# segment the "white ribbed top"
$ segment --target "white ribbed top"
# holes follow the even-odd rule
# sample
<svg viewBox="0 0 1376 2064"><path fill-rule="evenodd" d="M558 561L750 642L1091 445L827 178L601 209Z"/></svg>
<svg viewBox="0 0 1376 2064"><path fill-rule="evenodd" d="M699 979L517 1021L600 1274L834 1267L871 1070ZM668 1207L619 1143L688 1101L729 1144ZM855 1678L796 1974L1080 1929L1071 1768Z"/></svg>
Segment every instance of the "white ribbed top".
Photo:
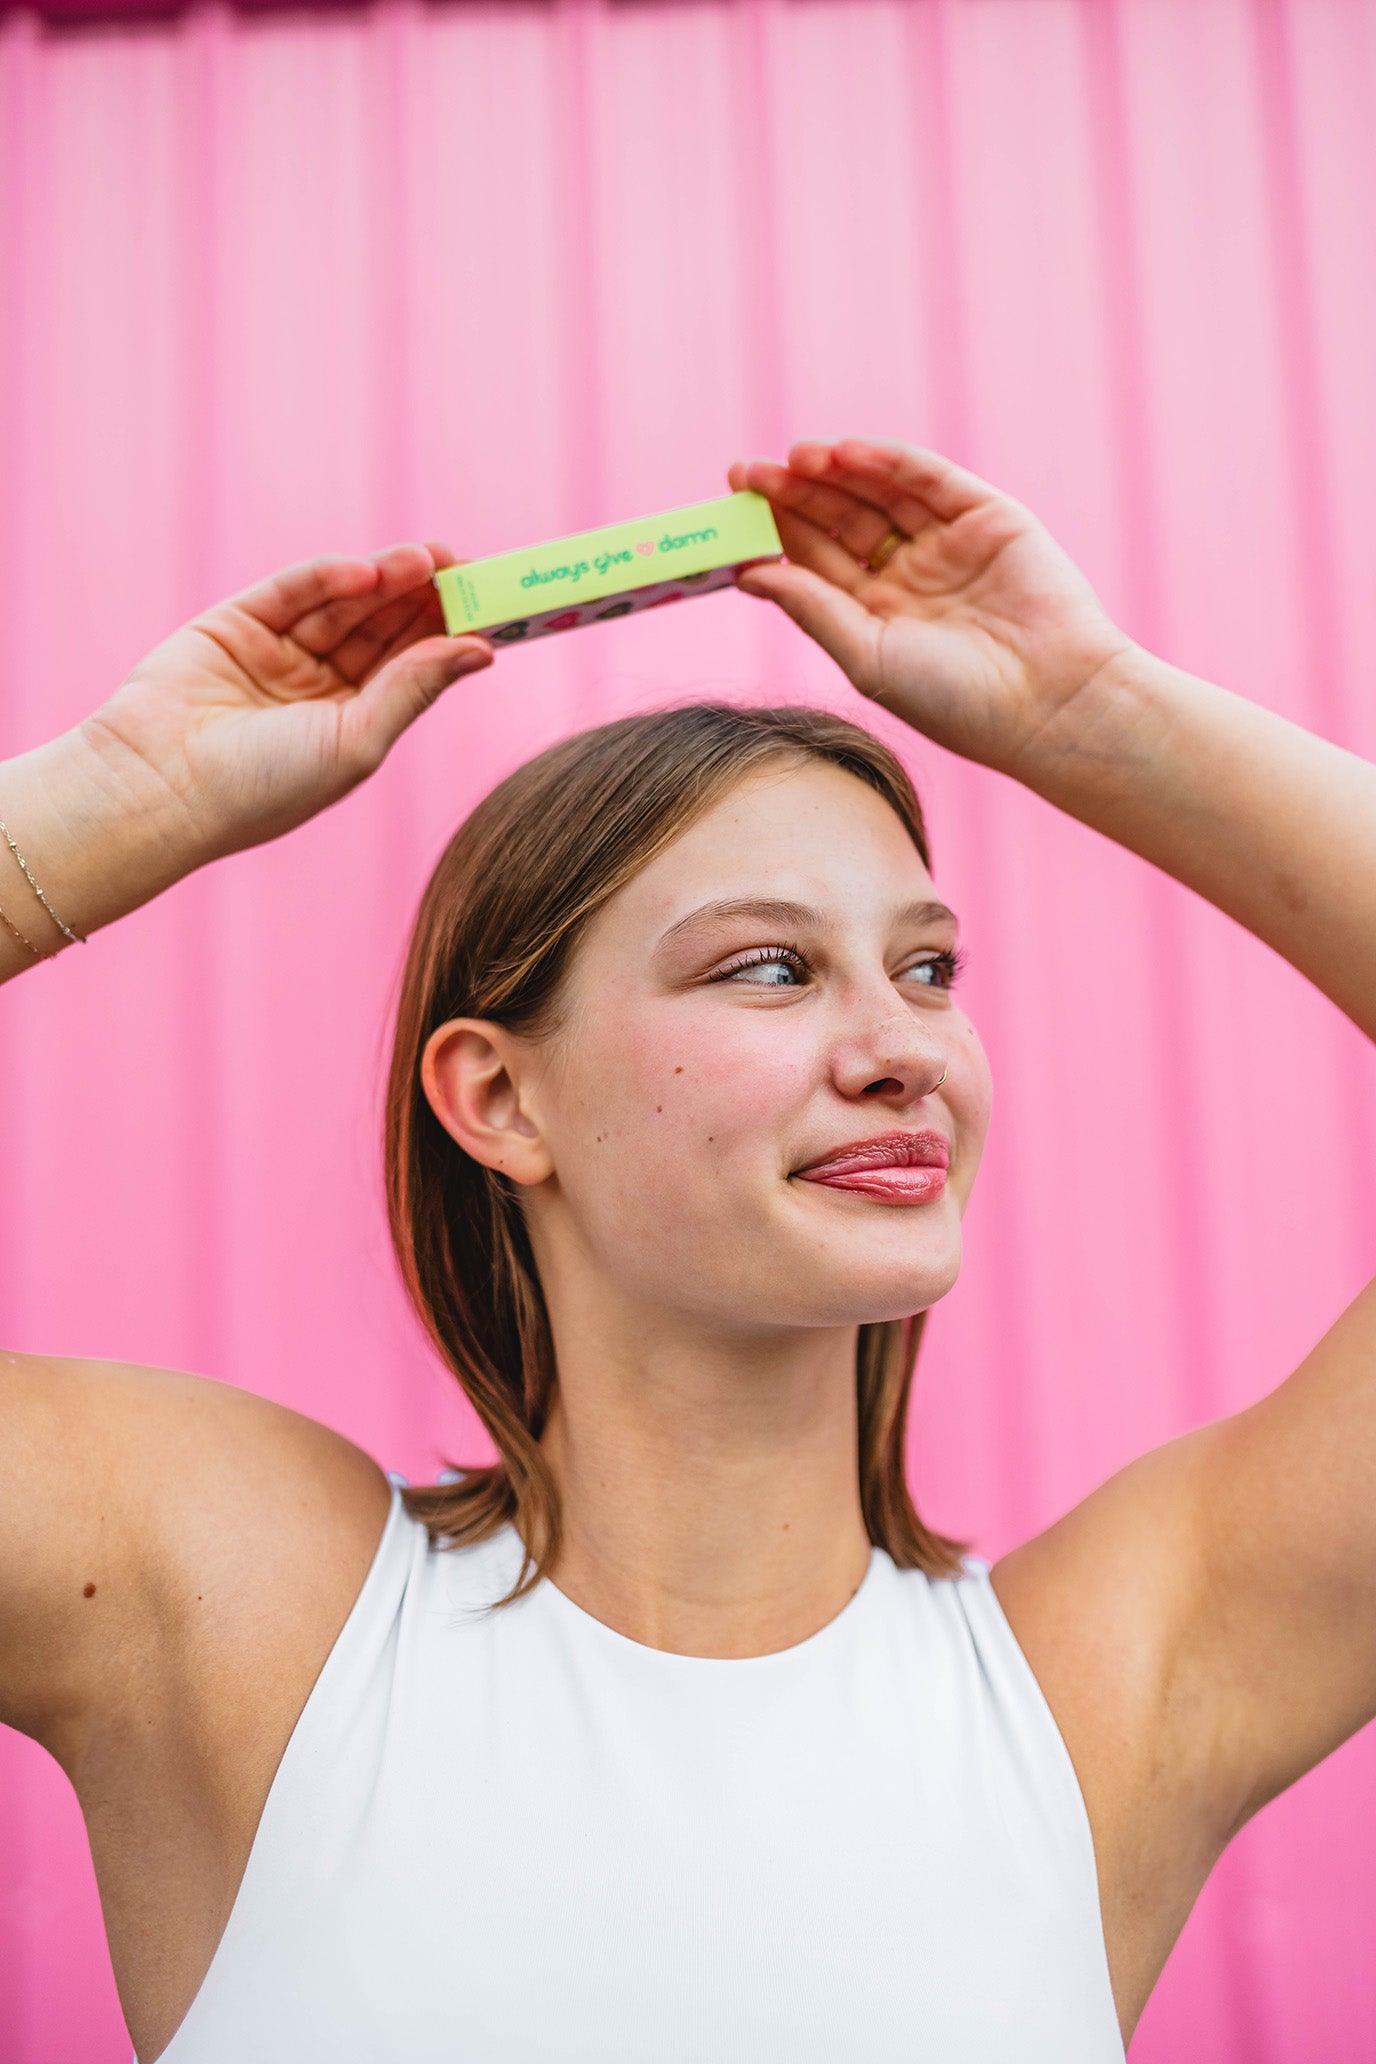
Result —
<svg viewBox="0 0 1376 2064"><path fill-rule="evenodd" d="M901 1570L878 1548L859 1589L833 1621L795 1647L754 1659L693 1658L654 1650L613 1631L544 1580L516 1605L481 1612L516 1580L522 1547L513 1528L476 1547L438 1550L404 1510L395 1473L391 1508L370 1572L289 1738L223 1939L164 2064L441 2064L889 2064L1122 2064L1087 1815L1065 1744L978 1559L945 1581Z"/></svg>

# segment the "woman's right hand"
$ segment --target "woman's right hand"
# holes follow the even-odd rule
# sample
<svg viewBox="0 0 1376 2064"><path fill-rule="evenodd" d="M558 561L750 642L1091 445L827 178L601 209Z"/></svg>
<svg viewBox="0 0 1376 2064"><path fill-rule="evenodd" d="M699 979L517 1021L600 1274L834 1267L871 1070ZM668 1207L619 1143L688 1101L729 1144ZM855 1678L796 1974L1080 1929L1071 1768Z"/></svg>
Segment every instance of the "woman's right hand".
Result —
<svg viewBox="0 0 1376 2064"><path fill-rule="evenodd" d="M197 864L280 836L336 801L376 769L397 738L454 679L492 663L493 647L479 636L447 637L432 575L440 567L459 563L444 545L405 544L364 559L324 557L294 565L204 611L157 645L81 727L86 742L123 777L134 760L187 820Z"/></svg>

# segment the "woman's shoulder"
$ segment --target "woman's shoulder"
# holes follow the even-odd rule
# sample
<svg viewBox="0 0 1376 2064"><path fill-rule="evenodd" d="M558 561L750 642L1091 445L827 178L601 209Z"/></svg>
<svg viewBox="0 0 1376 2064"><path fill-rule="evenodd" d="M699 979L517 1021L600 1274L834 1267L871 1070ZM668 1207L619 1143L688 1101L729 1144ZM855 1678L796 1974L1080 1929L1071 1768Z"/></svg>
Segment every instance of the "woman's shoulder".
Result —
<svg viewBox="0 0 1376 2064"><path fill-rule="evenodd" d="M303 1588L324 1618L376 1545L390 1494L385 1474L356 1444L315 1420L236 1386L179 1370L105 1360L9 1354L0 1369L0 1398L6 1429L0 1562L6 1569L0 1645L5 1654L6 1720L43 1741L60 1758L92 1709L107 1714L126 1692L136 1704L148 1688L139 1674L210 1652L248 1616L239 1603L297 1567L314 1573Z"/></svg>
<svg viewBox="0 0 1376 2064"><path fill-rule="evenodd" d="M125 1561L121 1572L93 1565L94 1607L110 1589L109 1638L91 1646L84 1696L73 1704L59 1738L45 1741L76 1787L89 1826L106 1821L195 1849L206 1829L248 1836L291 1730L372 1569L395 1500L386 1473L361 1447L325 1424L250 1391L181 1372L95 1364L87 1389L100 1397L99 1416L127 1414L138 1436L120 1443L104 1493L107 1510L120 1509ZM136 1868L136 1858L122 1854L101 1858L116 1879ZM173 1767L187 1774L179 1787L167 1788L158 1775Z"/></svg>
<svg viewBox="0 0 1376 2064"><path fill-rule="evenodd" d="M78 1683L67 1673L60 1723L35 1734L68 1772L84 1814L113 1950L142 2026L171 2001L184 2008L214 1949L284 1748L369 1573L394 1505L387 1474L355 1443L313 1419L233 1386L177 1372L110 1363L57 1366L54 1379L66 1410L86 1409L81 1439L51 1457L52 1496L81 1547L72 1569L77 1613L89 1614Z"/></svg>
<svg viewBox="0 0 1376 2064"><path fill-rule="evenodd" d="M232 1670L252 1652L269 1661L276 1646L291 1654L311 1653L316 1634L338 1629L375 1555L393 1498L385 1469L357 1443L319 1420L251 1391L226 1383L175 1375L163 1388L152 1447L160 1458L155 1480L127 1485L128 1502L140 1505L151 1592L164 1627L179 1636L188 1656Z"/></svg>
<svg viewBox="0 0 1376 2064"><path fill-rule="evenodd" d="M163 1680L128 1687L135 1709L152 1690L158 1708L194 1737L207 1771L228 1770L237 1782L260 1757L270 1767L349 1614L376 1557L394 1500L386 1471L358 1444L321 1422L251 1391L203 1379L178 1377L162 1386L149 1428L150 1466L123 1487L127 1507L137 1512L149 1633L142 1670ZM106 1697L106 1723L120 1725L118 1706Z"/></svg>

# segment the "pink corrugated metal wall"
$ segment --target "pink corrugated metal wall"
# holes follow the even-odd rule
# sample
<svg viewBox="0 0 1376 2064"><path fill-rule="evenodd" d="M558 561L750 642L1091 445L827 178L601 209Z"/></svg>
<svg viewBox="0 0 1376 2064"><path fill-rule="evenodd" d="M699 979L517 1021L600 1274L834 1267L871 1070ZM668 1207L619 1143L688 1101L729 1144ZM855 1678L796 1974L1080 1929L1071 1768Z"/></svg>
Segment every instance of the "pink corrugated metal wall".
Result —
<svg viewBox="0 0 1376 2064"><path fill-rule="evenodd" d="M1366 0L580 0L479 6L398 0L375 11L243 19L208 5L171 24L48 33L24 10L0 26L0 752L22 750L82 717L150 644L205 603L294 558L436 535L470 555L722 491L727 462L808 435L870 434L935 444L1016 493L1048 520L1137 638L1368 757L1376 757L1376 242L1376 9ZM930 1517L997 1555L1149 1445L1249 1401L1284 1377L1372 1272L1376 1086L1368 1044L1275 956L1187 891L1010 783L897 730L775 610L730 593L513 652L445 699L366 789L283 843L234 858L4 992L0 1015L0 1313L6 1345L207 1370L317 1414L413 1477L483 1444L423 1349L389 1266L375 1145L387 1008L418 890L455 820L498 775L560 732L686 691L831 700L903 743L931 814L937 879L962 912L973 961L964 992L995 1069L997 1103L956 1287L929 1324L913 1432L913 1478ZM1373 2049L1376 1739L1368 1731L1251 1823L1207 1887L1141 2025L1134 2064L1353 2064ZM128 2064L89 1858L67 1782L29 1742L0 1741L0 2054L8 2064ZM1303 1142L1273 1189L1277 1117Z"/></svg>

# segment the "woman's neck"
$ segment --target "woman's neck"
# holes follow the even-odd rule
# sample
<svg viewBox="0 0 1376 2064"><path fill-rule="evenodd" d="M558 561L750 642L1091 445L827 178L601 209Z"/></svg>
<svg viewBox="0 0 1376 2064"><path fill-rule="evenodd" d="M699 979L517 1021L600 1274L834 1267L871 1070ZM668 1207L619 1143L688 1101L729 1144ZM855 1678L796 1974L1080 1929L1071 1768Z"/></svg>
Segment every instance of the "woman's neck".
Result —
<svg viewBox="0 0 1376 2064"><path fill-rule="evenodd" d="M574 1603L616 1631L646 1646L692 1656L739 1658L771 1653L806 1640L840 1612L863 1580L872 1554L859 1500L854 1327L765 1339L687 1338L680 1325L669 1340L557 1340L559 1387L540 1442L561 1493L563 1546L552 1580Z"/></svg>

